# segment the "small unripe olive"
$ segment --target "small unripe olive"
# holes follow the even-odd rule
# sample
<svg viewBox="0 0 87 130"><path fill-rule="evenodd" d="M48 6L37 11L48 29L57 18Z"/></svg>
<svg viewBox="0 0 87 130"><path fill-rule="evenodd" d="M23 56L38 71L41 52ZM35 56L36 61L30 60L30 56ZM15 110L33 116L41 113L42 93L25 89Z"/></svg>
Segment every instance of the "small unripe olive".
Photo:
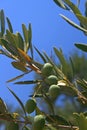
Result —
<svg viewBox="0 0 87 130"><path fill-rule="evenodd" d="M19 130L19 125L16 123L13 122L9 123L6 130Z"/></svg>
<svg viewBox="0 0 87 130"><path fill-rule="evenodd" d="M33 130L42 130L44 127L45 123L45 119L43 115L37 115L34 117Z"/></svg>
<svg viewBox="0 0 87 130"><path fill-rule="evenodd" d="M55 85L51 85L49 89L49 93L50 97L55 98L59 95L60 91L59 93L60 89L59 91L60 87L59 86L54 84Z"/></svg>
<svg viewBox="0 0 87 130"><path fill-rule="evenodd" d="M46 82L50 85L55 84L57 84L58 78L54 75L50 75L50 76L46 78Z"/></svg>
<svg viewBox="0 0 87 130"><path fill-rule="evenodd" d="M50 63L45 63L42 68L41 71L44 76L49 76L51 74L53 67Z"/></svg>
<svg viewBox="0 0 87 130"><path fill-rule="evenodd" d="M31 113L35 110L36 106L36 101L33 99L29 99L26 103L25 105L25 109L27 113Z"/></svg>

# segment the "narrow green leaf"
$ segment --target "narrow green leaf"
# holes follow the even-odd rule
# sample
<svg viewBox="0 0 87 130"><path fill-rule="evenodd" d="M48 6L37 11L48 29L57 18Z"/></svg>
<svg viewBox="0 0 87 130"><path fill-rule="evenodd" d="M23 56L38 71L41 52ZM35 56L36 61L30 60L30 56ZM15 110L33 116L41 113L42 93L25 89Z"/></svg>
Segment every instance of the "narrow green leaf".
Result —
<svg viewBox="0 0 87 130"><path fill-rule="evenodd" d="M10 32L13 33L13 29L10 21L8 17L6 17L7 22L8 26Z"/></svg>
<svg viewBox="0 0 87 130"><path fill-rule="evenodd" d="M1 28L1 35L2 37L5 32L5 20L4 11L2 9L0 12L0 16Z"/></svg>
<svg viewBox="0 0 87 130"><path fill-rule="evenodd" d="M15 59L13 55L8 52L8 51L0 49L0 54L2 54L10 58Z"/></svg>
<svg viewBox="0 0 87 130"><path fill-rule="evenodd" d="M16 56L18 56L18 53L17 48L6 40L4 39L0 39L0 43L2 47L3 47L13 55Z"/></svg>
<svg viewBox="0 0 87 130"><path fill-rule="evenodd" d="M28 39L28 31L25 25L23 24L22 23L22 27L24 38L27 45Z"/></svg>
<svg viewBox="0 0 87 130"><path fill-rule="evenodd" d="M85 79L81 80L83 79L79 79L75 81L77 82L77 84L81 86L86 92L87 90L87 81L83 80Z"/></svg>
<svg viewBox="0 0 87 130"><path fill-rule="evenodd" d="M70 58L70 61L72 69L72 74L74 78L75 71L75 68L72 58L70 56L69 60Z"/></svg>
<svg viewBox="0 0 87 130"><path fill-rule="evenodd" d="M57 48L54 47L54 51L58 59L59 59L62 66L62 69L65 74L67 74L67 72L68 66L63 54L62 55L62 51L57 49Z"/></svg>
<svg viewBox="0 0 87 130"><path fill-rule="evenodd" d="M19 103L26 117L26 113L25 108L22 102L16 94L9 88L8 87L9 90Z"/></svg>
<svg viewBox="0 0 87 130"><path fill-rule="evenodd" d="M12 82L21 78L27 74L29 73L29 71L25 73L24 73L13 78L7 81L7 83Z"/></svg>
<svg viewBox="0 0 87 130"><path fill-rule="evenodd" d="M87 30L78 25L69 19L65 16L61 14L59 15L67 22L74 27L86 33L87 33Z"/></svg>
<svg viewBox="0 0 87 130"><path fill-rule="evenodd" d="M59 115L50 115L46 117L46 119L49 123L53 123L56 122L57 124L66 125L70 125L67 120L63 117Z"/></svg>
<svg viewBox="0 0 87 130"><path fill-rule="evenodd" d="M85 29L87 29L87 18L81 15L77 14L78 18L79 19L81 24L82 24Z"/></svg>
<svg viewBox="0 0 87 130"><path fill-rule="evenodd" d="M18 39L18 47L22 50L24 50L24 42L22 37L20 33L15 34L17 35Z"/></svg>
<svg viewBox="0 0 87 130"><path fill-rule="evenodd" d="M28 81L23 81L15 82L15 84L21 84L19 85L23 84L21 85L25 84L23 85L28 84L35 84L39 82L41 82L41 80L30 80Z"/></svg>
<svg viewBox="0 0 87 130"><path fill-rule="evenodd" d="M32 28L30 23L28 29L28 34L29 44L28 42L29 46L27 47L27 51L30 49L32 60L33 58L33 52L32 39Z"/></svg>
<svg viewBox="0 0 87 130"><path fill-rule="evenodd" d="M15 34L12 33L8 30L6 30L6 37L10 43L17 47L18 40Z"/></svg>
<svg viewBox="0 0 87 130"><path fill-rule="evenodd" d="M87 52L87 44L83 44L77 43L74 45L81 50Z"/></svg>
<svg viewBox="0 0 87 130"><path fill-rule="evenodd" d="M70 10L69 9L64 3L62 0L53 0L58 6L64 9Z"/></svg>
<svg viewBox="0 0 87 130"><path fill-rule="evenodd" d="M35 47L34 47L37 52L45 64L47 61L46 59L41 52Z"/></svg>
<svg viewBox="0 0 87 130"><path fill-rule="evenodd" d="M71 8L75 15L77 14L82 15L80 11L76 5L74 4L69 0L64 0L65 3ZM77 15L76 17L78 18Z"/></svg>
<svg viewBox="0 0 87 130"><path fill-rule="evenodd" d="M62 65L66 66L66 64L67 64L63 54L60 48L60 50L59 50L55 47L53 48L55 53L57 57L57 59L58 57Z"/></svg>

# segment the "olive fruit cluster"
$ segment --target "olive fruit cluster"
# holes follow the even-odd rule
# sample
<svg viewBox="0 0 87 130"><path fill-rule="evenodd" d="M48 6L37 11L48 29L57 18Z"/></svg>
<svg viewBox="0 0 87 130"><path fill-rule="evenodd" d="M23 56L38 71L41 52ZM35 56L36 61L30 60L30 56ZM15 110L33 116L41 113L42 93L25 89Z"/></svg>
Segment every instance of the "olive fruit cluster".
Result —
<svg viewBox="0 0 87 130"><path fill-rule="evenodd" d="M50 97L55 98L59 95L60 91L59 92L60 87L57 85L58 81L58 80L57 76L53 75L52 74L53 66L49 63L45 63L41 71L42 71L43 76L47 77L45 78L45 82L50 86L48 91L50 96Z"/></svg>
<svg viewBox="0 0 87 130"><path fill-rule="evenodd" d="M36 108L36 103L35 99L32 98L32 99L27 100L26 104L25 105L25 109L28 114L32 113Z"/></svg>
<svg viewBox="0 0 87 130"><path fill-rule="evenodd" d="M37 115L34 117L33 126L33 130L43 130L43 129L45 125L45 119L43 115Z"/></svg>

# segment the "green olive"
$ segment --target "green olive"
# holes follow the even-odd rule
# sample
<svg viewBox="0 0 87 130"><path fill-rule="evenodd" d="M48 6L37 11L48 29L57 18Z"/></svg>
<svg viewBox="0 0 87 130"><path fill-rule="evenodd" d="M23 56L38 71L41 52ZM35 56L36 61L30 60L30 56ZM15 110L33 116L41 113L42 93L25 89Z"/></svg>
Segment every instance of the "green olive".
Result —
<svg viewBox="0 0 87 130"><path fill-rule="evenodd" d="M51 85L49 89L49 93L50 97L55 98L60 94L60 89L59 91L60 87L59 86L54 84L55 85Z"/></svg>
<svg viewBox="0 0 87 130"><path fill-rule="evenodd" d="M44 76L49 76L51 74L53 67L50 63L45 63L42 68L41 71Z"/></svg>
<svg viewBox="0 0 87 130"><path fill-rule="evenodd" d="M6 130L19 130L19 125L16 123L13 122L9 123Z"/></svg>
<svg viewBox="0 0 87 130"><path fill-rule="evenodd" d="M46 82L50 85L55 84L57 84L58 78L54 75L50 75L50 76L46 78Z"/></svg>
<svg viewBox="0 0 87 130"><path fill-rule="evenodd" d="M35 110L36 106L36 102L35 99L30 99L26 102L25 107L25 109L27 113L31 113Z"/></svg>
<svg viewBox="0 0 87 130"><path fill-rule="evenodd" d="M33 130L42 130L44 127L45 123L45 119L43 115L37 115L34 117Z"/></svg>

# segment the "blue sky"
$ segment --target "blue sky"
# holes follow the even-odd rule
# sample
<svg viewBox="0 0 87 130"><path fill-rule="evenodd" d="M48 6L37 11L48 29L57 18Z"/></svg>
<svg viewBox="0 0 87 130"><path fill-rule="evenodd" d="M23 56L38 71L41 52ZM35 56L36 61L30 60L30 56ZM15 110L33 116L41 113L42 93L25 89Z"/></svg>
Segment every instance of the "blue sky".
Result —
<svg viewBox="0 0 87 130"><path fill-rule="evenodd" d="M75 42L79 42L86 43L86 36L81 32L67 24L59 15L61 13L65 15L78 23L74 15L73 15L67 11L65 11L57 6L52 0L8 0L2 0L0 3L0 9L3 9L4 11L6 16L9 17L10 21L12 22L13 28L15 33L19 31L19 32L23 33L22 32L21 24L24 23L27 27L30 22L32 25L32 34L33 32L32 41L33 45L35 45L40 51L44 51L48 53L50 56L51 51L53 46L56 46L58 48L62 48L64 52L64 54L69 56L75 48L74 45ZM7 58L3 56L0 56L0 73L1 71L0 80L0 95L5 101L9 101L11 102L15 100L9 92L6 87L9 86L4 82L7 80L17 75L18 75L22 73L12 67L10 63L12 61ZM32 91L32 87L30 86L18 86L11 84L10 83L10 88L12 88L20 98L24 101L28 98L28 96ZM81 10L83 13L84 9L84 5L82 0L81 3ZM28 79L32 77L33 76L26 76L26 79Z"/></svg>

